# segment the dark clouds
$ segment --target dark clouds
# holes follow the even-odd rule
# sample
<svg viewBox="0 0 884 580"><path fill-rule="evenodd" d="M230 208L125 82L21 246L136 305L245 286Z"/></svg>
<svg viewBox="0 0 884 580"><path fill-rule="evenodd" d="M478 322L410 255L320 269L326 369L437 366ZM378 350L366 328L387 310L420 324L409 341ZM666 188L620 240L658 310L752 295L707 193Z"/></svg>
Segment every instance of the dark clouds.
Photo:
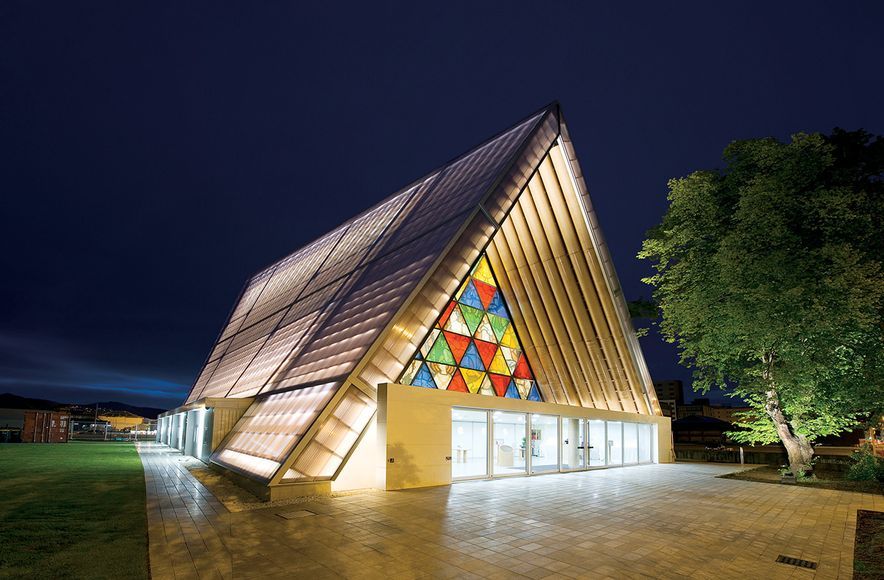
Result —
<svg viewBox="0 0 884 580"><path fill-rule="evenodd" d="M257 269L321 234L429 170L554 99L561 100L625 291L630 298L649 294L639 280L648 270L634 259L643 235L664 212L666 179L718 164L721 150L731 139L848 127L884 132L881 110L882 8L875 4L785 3L601 5L594 3L385 4L80 2L9 2L0 5L0 324L3 335L3 391L90 401L100 391L134 403L171 404L185 395L243 281ZM669 345L643 338L652 373L656 378L686 377Z"/></svg>

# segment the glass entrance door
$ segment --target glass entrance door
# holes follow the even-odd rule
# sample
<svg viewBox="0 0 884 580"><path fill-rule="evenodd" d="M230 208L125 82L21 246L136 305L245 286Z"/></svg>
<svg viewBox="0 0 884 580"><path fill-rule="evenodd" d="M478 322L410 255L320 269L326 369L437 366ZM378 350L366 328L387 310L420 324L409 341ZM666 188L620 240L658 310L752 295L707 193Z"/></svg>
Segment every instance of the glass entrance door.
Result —
<svg viewBox="0 0 884 580"><path fill-rule="evenodd" d="M537 473L558 471L559 467L558 455L559 451L558 416L533 414L531 418L531 473Z"/></svg>
<svg viewBox="0 0 884 580"><path fill-rule="evenodd" d="M487 477L488 471L487 449L488 445L488 416L486 411L452 408L452 448L451 452L452 478L454 479Z"/></svg>
<svg viewBox="0 0 884 580"><path fill-rule="evenodd" d="M567 417L562 417L562 426L561 467L563 471L568 470L585 469L587 465L586 461L587 449L585 434L585 425L586 421L583 419Z"/></svg>
<svg viewBox="0 0 884 580"><path fill-rule="evenodd" d="M529 447L526 443L527 433L527 415L523 413L496 411L492 413L493 429L493 468L492 472L493 476L523 475L527 474L527 455Z"/></svg>
<svg viewBox="0 0 884 580"><path fill-rule="evenodd" d="M601 420L587 420L588 446L588 463L589 467L601 467L607 465L606 442L606 430L605 421Z"/></svg>

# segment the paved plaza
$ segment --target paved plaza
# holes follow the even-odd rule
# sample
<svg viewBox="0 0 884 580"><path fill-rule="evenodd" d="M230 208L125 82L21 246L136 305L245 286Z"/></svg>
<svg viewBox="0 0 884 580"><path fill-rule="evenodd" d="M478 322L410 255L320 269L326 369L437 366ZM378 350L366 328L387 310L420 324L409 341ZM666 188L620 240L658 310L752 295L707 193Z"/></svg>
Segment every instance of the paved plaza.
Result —
<svg viewBox="0 0 884 580"><path fill-rule="evenodd" d="M851 579L856 509L884 510L884 497L715 478L740 467L712 464L654 465L457 484L445 487L397 492L367 492L307 502L232 513L190 474L180 453L158 444L138 444L146 474L151 570L153 578L522 578L840 578ZM817 571L774 562L779 554L818 562Z"/></svg>

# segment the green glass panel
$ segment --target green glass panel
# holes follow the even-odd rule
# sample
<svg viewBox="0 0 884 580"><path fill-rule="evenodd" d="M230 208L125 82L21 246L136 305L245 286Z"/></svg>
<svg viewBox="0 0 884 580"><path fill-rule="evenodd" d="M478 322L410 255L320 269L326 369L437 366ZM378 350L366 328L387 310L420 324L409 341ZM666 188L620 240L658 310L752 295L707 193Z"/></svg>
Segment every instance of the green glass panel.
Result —
<svg viewBox="0 0 884 580"><path fill-rule="evenodd" d="M498 342L502 339L505 332L510 323L508 319L489 313L488 318Z"/></svg>
<svg viewBox="0 0 884 580"><path fill-rule="evenodd" d="M426 357L428 361L451 365L456 365L456 362L452 353L443 334L440 334L433 345Z"/></svg>
<svg viewBox="0 0 884 580"><path fill-rule="evenodd" d="M475 333L485 314L482 310L462 304L459 304L460 308L463 314L463 317L469 329L471 336Z"/></svg>

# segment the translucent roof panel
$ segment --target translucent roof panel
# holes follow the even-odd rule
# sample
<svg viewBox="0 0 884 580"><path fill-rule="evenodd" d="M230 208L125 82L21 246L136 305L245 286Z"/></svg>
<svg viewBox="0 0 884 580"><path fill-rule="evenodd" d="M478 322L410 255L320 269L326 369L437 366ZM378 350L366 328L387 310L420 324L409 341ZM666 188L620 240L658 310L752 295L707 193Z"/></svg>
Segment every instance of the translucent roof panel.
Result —
<svg viewBox="0 0 884 580"><path fill-rule="evenodd" d="M223 446L212 457L212 461L253 478L267 480L273 475L337 390L340 384L330 383L268 396L252 404L227 437Z"/></svg>
<svg viewBox="0 0 884 580"><path fill-rule="evenodd" d="M545 109L418 181L321 238L258 273L249 281L192 389L188 401L204 397L241 397L346 377L357 363L460 227L467 212L475 211L484 196L513 162L522 145L549 109ZM289 328L305 318L309 323Z"/></svg>

